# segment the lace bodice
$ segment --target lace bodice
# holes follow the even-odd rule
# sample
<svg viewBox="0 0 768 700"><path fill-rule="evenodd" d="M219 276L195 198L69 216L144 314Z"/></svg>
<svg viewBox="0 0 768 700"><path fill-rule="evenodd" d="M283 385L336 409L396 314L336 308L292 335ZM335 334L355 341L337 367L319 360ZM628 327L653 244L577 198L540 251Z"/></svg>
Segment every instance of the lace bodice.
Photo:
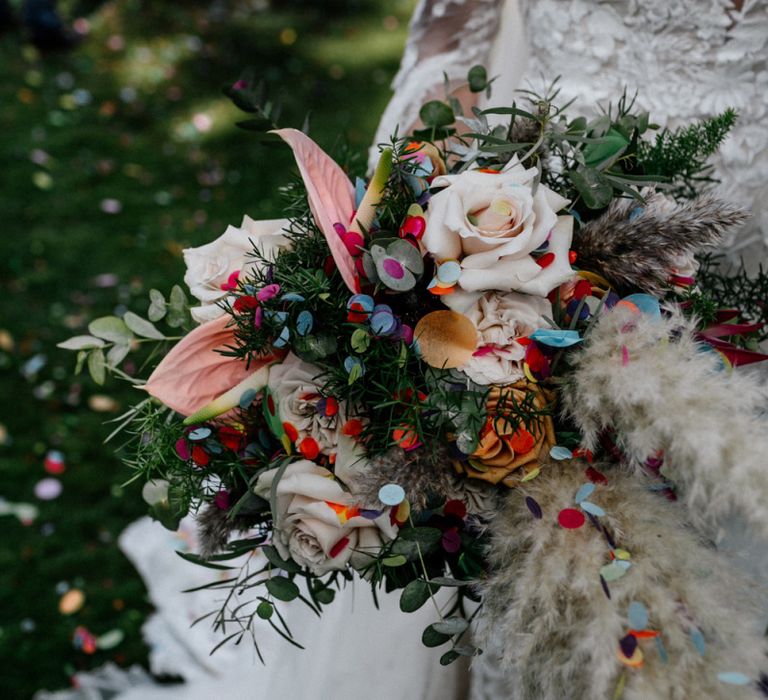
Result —
<svg viewBox="0 0 768 700"><path fill-rule="evenodd" d="M504 2L460 0L422 0L414 18L409 46L395 84L396 95L381 124L380 138L398 122L404 127L413 123L420 102L430 89L442 89L442 70L453 80L460 81L474 62L484 59L492 74L501 76L494 85L493 103L511 102L516 87L540 88L560 75L563 100L576 98L575 108L585 114L621 94L624 87L638 90L638 102L659 123L673 127L735 107L741 117L714 162L724 196L753 210L752 221L723 246L733 260L746 253L751 259L764 259L768 240L768 19L768 0L676 0L508 0ZM430 46L430 63L438 72L413 70L434 25L441 24L439 45ZM494 39L487 44L486 33L494 27ZM474 27L482 27L482 37L472 36ZM442 45L443 61L435 59Z"/></svg>

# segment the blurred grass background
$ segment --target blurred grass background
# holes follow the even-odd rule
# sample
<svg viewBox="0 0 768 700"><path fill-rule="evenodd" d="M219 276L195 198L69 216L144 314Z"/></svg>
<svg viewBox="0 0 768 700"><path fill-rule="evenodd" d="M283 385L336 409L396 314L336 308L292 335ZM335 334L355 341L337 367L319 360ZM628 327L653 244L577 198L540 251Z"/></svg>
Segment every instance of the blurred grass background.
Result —
<svg viewBox="0 0 768 700"><path fill-rule="evenodd" d="M249 65L264 79L270 95L284 100L282 125L300 127L308 110L312 112L310 135L330 151L343 135L361 156L370 142L400 58L413 0L221 0L217 1L91 0L58 3L62 14L88 35L78 48L66 54L40 55L16 31L0 37L0 396L0 513L0 549L0 698L30 698L36 689L67 687L75 670L93 668L111 660L123 666L147 662L139 628L151 610L142 582L116 546L120 530L145 511L136 486L123 489L120 484L129 476L110 446L101 444L110 427L103 424L135 399L135 391L114 380L99 388L85 376L73 378L74 355L55 349L55 342L84 331L89 318L130 309L145 315L150 287L166 292L184 276L180 249L212 240L246 213L256 219L280 215L279 185L288 181L293 163L287 149L267 150L233 123L243 117L220 92ZM44 458L51 449L64 453L63 493L53 500L38 500L34 486L45 477ZM96 636L119 629L126 637L114 648L89 654L73 645L73 634L80 625ZM73 587L85 593L85 605L70 616L59 612L60 596ZM34 505L36 518L14 516L19 502Z"/></svg>

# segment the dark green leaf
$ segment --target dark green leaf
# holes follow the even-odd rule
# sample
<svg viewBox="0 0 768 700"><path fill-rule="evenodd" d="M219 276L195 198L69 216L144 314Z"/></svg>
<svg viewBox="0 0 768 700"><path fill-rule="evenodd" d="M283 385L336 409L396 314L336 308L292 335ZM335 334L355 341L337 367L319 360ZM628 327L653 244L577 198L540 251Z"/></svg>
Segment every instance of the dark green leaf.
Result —
<svg viewBox="0 0 768 700"><path fill-rule="evenodd" d="M432 626L435 631L452 636L463 633L468 628L469 624L465 618L459 617L450 617L442 621L434 623Z"/></svg>
<svg viewBox="0 0 768 700"><path fill-rule="evenodd" d="M451 639L450 635L445 634L437 631L431 625L424 629L422 636L422 643L428 647L437 647L447 642Z"/></svg>
<svg viewBox="0 0 768 700"><path fill-rule="evenodd" d="M423 105L419 113L420 118L425 126L437 128L446 127L454 123L455 119L454 113L449 105L441 101L433 100Z"/></svg>
<svg viewBox="0 0 768 700"><path fill-rule="evenodd" d="M481 65L475 65L469 70L468 77L468 81L471 92L476 93L483 91L487 85L487 73L485 68Z"/></svg>
<svg viewBox="0 0 768 700"><path fill-rule="evenodd" d="M261 550L267 559L272 565L289 573L298 573L301 571L301 567L292 560L286 560L281 557L273 546L269 545L263 545Z"/></svg>
<svg viewBox="0 0 768 700"><path fill-rule="evenodd" d="M230 570L234 567L231 567L207 561L196 554L188 552L182 552L177 550L176 554L180 557L185 560L199 565L208 568L220 570Z"/></svg>
<svg viewBox="0 0 768 700"><path fill-rule="evenodd" d="M613 197L613 188L609 182L598 172L592 169L584 169L576 171L569 171L568 177L581 196L586 206L591 209L600 209L606 207L611 201Z"/></svg>
<svg viewBox="0 0 768 700"><path fill-rule="evenodd" d="M296 583L289 579L284 577L273 577L266 581L266 588L273 597L284 602L289 602L299 597L300 591Z"/></svg>
<svg viewBox="0 0 768 700"><path fill-rule="evenodd" d="M256 614L262 619L267 620L271 618L274 613L274 607L268 601L263 601L258 604L256 611Z"/></svg>
<svg viewBox="0 0 768 700"><path fill-rule="evenodd" d="M429 585L424 581L419 578L408 583L403 590L400 599L400 609L404 612L413 612L419 609L430 598L431 594Z"/></svg>
<svg viewBox="0 0 768 700"><path fill-rule="evenodd" d="M583 153L586 165L591 166L597 165L620 154L629 145L629 140L622 134L612 127L603 138L603 142L598 144L594 143L589 144L584 148Z"/></svg>
<svg viewBox="0 0 768 700"><path fill-rule="evenodd" d="M440 661L440 665L447 666L456 661L460 656L458 653L452 650L449 650L441 656Z"/></svg>
<svg viewBox="0 0 768 700"><path fill-rule="evenodd" d="M329 588L325 588L315 592L315 599L320 603L326 605L332 603L335 597L335 591Z"/></svg>
<svg viewBox="0 0 768 700"><path fill-rule="evenodd" d="M430 583L440 586L453 587L460 587L470 585L471 581L463 581L448 577L435 577L430 580Z"/></svg>

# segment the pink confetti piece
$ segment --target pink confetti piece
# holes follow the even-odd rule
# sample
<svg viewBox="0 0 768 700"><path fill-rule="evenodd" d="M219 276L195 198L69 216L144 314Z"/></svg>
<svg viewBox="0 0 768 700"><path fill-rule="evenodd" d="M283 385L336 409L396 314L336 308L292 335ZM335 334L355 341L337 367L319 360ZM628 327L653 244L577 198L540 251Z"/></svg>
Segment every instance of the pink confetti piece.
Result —
<svg viewBox="0 0 768 700"><path fill-rule="evenodd" d="M626 367L629 363L629 352L627 347L626 346L622 346L622 365Z"/></svg>

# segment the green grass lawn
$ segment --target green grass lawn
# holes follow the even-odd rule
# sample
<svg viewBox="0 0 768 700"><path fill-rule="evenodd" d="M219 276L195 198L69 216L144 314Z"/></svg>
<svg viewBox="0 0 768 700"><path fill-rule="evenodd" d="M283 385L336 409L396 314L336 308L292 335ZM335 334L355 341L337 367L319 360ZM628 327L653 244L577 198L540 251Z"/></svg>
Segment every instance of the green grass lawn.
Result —
<svg viewBox="0 0 768 700"><path fill-rule="evenodd" d="M210 241L246 213L256 219L280 215L279 185L290 179L292 161L288 149L267 149L233 125L242 116L220 92L250 65L264 78L269 94L284 100L282 125L299 127L311 108L313 138L331 151L345 133L353 149L362 154L370 142L402 50L412 0L331 2L267 1L170 2L123 0L109 3L60 3L70 18L82 13L91 32L80 48L70 54L42 57L13 34L0 37L0 386L0 497L10 504L31 503L39 510L33 522L24 524L12 514L0 515L0 631L0 698L29 698L36 689L66 687L73 672L114 661L121 665L147 662L139 628L151 609L140 579L115 545L121 529L145 511L136 486L120 487L130 475L104 440L113 411L129 406L137 392L114 380L99 388L86 377L73 378L74 355L56 349L54 343L84 330L89 318L130 309L144 315L151 286L167 292L183 275L181 248ZM51 502L37 499L33 487L47 475L42 464L47 450L62 450L66 460L62 494ZM79 625L97 636L120 629L126 636L116 647L90 655L76 649L71 638ZM59 598L68 587L85 593L85 605L69 617L58 612Z"/></svg>

